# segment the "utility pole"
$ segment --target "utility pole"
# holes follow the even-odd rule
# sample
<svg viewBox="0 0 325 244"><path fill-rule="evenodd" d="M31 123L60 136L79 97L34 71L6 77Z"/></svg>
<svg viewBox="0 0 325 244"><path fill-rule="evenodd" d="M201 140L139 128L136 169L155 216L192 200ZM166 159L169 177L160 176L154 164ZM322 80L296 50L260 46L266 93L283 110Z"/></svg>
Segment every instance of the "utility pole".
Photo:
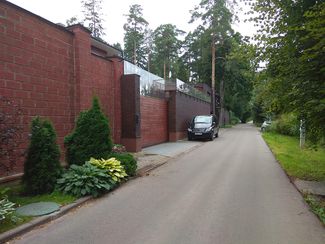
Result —
<svg viewBox="0 0 325 244"><path fill-rule="evenodd" d="M215 49L216 51L215 44L215 33L212 33L212 42L211 46L212 58L212 67L211 84L211 90L212 88L211 97L211 111L214 115L215 113L216 108L215 99Z"/></svg>

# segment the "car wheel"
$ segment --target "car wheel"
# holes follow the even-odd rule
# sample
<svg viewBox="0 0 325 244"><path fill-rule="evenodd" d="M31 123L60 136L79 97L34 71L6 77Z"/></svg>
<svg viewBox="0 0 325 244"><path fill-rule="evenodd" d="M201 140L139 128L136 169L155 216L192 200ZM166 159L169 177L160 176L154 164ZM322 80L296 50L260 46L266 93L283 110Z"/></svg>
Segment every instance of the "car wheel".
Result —
<svg viewBox="0 0 325 244"><path fill-rule="evenodd" d="M211 141L213 141L214 137L214 133L212 132L209 139Z"/></svg>

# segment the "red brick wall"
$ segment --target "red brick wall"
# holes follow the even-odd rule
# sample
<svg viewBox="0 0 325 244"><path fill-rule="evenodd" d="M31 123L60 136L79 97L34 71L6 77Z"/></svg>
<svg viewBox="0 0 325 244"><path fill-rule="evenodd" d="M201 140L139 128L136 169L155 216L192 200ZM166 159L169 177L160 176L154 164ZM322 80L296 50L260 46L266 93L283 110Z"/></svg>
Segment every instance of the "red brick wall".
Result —
<svg viewBox="0 0 325 244"><path fill-rule="evenodd" d="M186 137L188 124L195 115L210 114L210 103L201 100L188 95L181 92L172 91L170 92L169 107L169 141L175 141Z"/></svg>
<svg viewBox="0 0 325 244"><path fill-rule="evenodd" d="M119 143L121 135L120 78L123 73L123 64L117 61L104 59L91 54L90 33L80 26L69 31L7 2L0 2L0 94L20 105L22 111L23 139L22 150L26 149L28 142L29 127L32 118L37 115L49 118L53 123L58 135L58 142L61 148L61 152L64 153L63 142L64 136L71 132L74 126L74 121L79 112L90 107L92 96L96 95L100 97L101 104L105 114L109 116L112 131L115 142ZM21 157L17 161L17 165L9 172L5 172L0 166L0 176L10 175L23 172L23 158Z"/></svg>
<svg viewBox="0 0 325 244"><path fill-rule="evenodd" d="M168 107L167 105L167 101L161 99L141 96L140 99L141 123L141 133L142 147L144 147L168 141L168 120L167 111Z"/></svg>

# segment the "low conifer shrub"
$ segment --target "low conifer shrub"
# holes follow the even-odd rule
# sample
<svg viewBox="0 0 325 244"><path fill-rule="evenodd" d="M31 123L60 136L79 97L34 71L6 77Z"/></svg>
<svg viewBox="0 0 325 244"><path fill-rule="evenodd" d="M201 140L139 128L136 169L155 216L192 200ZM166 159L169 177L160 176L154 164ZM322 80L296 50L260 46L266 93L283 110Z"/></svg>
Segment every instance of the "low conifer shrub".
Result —
<svg viewBox="0 0 325 244"><path fill-rule="evenodd" d="M59 158L60 160L60 153L59 148L56 142L56 133L53 127L51 122L47 120L43 120L39 117L37 117L32 120L31 131L31 135L30 144L27 152L27 156L24 165L24 172L23 181L25 192L29 194L38 194L49 193L53 191L58 177L60 176L62 168L61 169Z"/></svg>
<svg viewBox="0 0 325 244"><path fill-rule="evenodd" d="M92 107L90 110L85 111L81 112L77 120L75 128L73 132L65 137L64 143L67 150L66 159L69 165L75 164L78 165L82 165L92 157L97 158L107 158L112 149L112 145L111 134L109 126L109 122L107 118L101 110L98 98L94 96Z"/></svg>

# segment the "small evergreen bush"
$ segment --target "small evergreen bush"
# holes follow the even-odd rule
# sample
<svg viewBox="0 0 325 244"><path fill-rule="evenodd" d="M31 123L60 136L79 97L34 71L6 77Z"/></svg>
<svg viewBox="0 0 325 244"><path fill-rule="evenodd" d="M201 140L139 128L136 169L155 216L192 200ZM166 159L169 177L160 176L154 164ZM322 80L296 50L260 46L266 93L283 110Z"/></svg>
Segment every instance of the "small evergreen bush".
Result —
<svg viewBox="0 0 325 244"><path fill-rule="evenodd" d="M23 180L25 192L29 194L37 194L48 193L52 192L55 186L57 179L61 175L60 157L60 153L59 148L56 142L56 133L50 121L46 120L41 120L38 116L32 120L30 145L27 152L27 156L24 165L24 173Z"/></svg>
<svg viewBox="0 0 325 244"><path fill-rule="evenodd" d="M115 187L115 182L107 172L105 169L101 169L90 163L86 162L84 165L80 166L76 165L72 165L62 176L57 182L57 189L63 193L72 195L78 197L89 195L96 197Z"/></svg>
<svg viewBox="0 0 325 244"><path fill-rule="evenodd" d="M81 112L77 120L75 130L70 134L66 136L64 142L67 150L66 157L67 161L69 165L75 164L78 165L82 165L92 157L97 158L107 158L112 149L112 145L111 134L108 120L101 110L98 98L94 97L92 107L91 109L87 111Z"/></svg>
<svg viewBox="0 0 325 244"><path fill-rule="evenodd" d="M127 175L132 176L134 176L136 173L137 166L137 162L133 156L131 154L127 153L121 153L123 154L116 153L112 153L108 156L111 157L113 157L120 161L122 166L123 166L125 170Z"/></svg>

